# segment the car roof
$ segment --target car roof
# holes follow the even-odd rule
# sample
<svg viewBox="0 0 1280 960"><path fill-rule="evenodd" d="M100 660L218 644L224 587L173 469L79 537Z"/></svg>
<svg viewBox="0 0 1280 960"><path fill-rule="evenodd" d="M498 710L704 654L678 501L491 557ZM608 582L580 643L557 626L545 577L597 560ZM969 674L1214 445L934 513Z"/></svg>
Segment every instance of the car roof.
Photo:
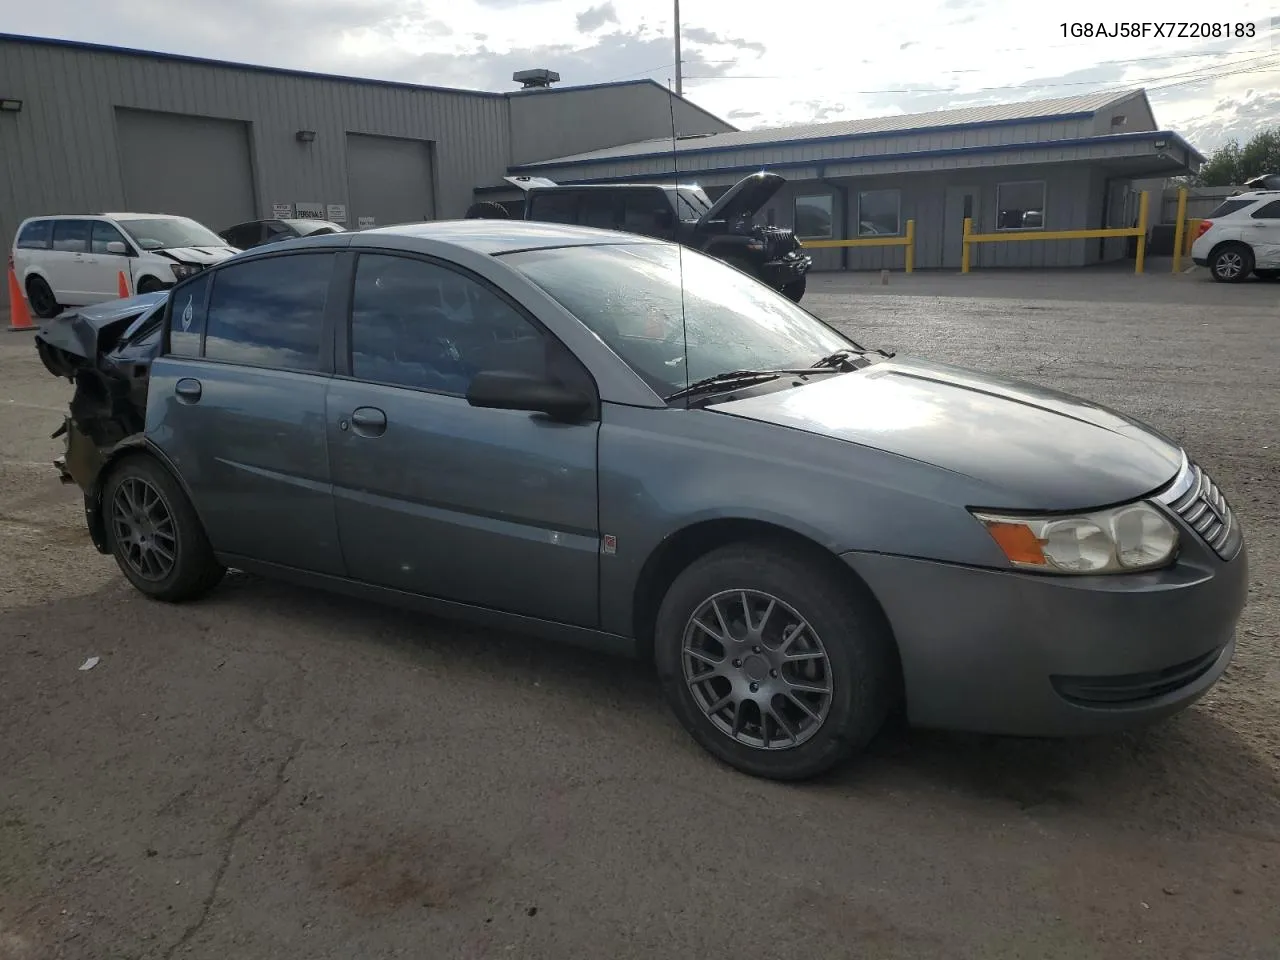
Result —
<svg viewBox="0 0 1280 960"><path fill-rule="evenodd" d="M112 212L107 212L94 215L113 219L126 221L143 219L150 220L185 220L190 218L177 215L154 213Z"/></svg>
<svg viewBox="0 0 1280 960"><path fill-rule="evenodd" d="M470 219L427 222L370 228L354 234L334 234L334 239L373 236L390 240L397 237L426 239L451 244L481 253L493 255L521 250L546 249L561 247L614 244L663 244L661 240L618 231L535 221L484 219Z"/></svg>

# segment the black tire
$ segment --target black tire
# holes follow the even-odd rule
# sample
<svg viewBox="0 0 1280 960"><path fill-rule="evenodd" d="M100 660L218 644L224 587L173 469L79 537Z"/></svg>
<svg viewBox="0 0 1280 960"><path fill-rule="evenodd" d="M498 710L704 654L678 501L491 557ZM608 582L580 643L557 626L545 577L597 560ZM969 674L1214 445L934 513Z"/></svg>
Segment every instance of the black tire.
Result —
<svg viewBox="0 0 1280 960"><path fill-rule="evenodd" d="M156 278L148 276L144 276L137 282L136 291L137 294L144 294L158 292L164 289L164 284Z"/></svg>
<svg viewBox="0 0 1280 960"><path fill-rule="evenodd" d="M819 776L866 747L884 724L898 689L892 638L874 602L821 563L783 544L743 543L720 548L694 562L678 576L663 599L655 624L655 662L664 694L678 718L699 745L721 761L749 775L778 780L800 780ZM725 646L719 669L732 670L735 679L687 680L686 664L706 662L685 655L686 634L701 639L705 633L690 626L692 618L717 594L730 593L737 611L742 611L741 592L757 591L781 605L781 612L765 615L758 607L756 615L767 631L759 646ZM799 702L769 690L789 689L799 665L777 663L781 642L797 623L794 614L812 628L814 643L803 632L800 650L807 669L821 674L814 680L801 675L798 682L825 685L829 693L821 705L809 699L813 712L796 714ZM726 706L712 716L711 697L725 697L725 690L743 696L729 717ZM755 679L752 694L768 701L773 719L765 721L757 701L743 691ZM766 748L772 733L789 732L793 746ZM740 615L729 610L722 621L733 634L741 633ZM735 735L741 717L745 718L742 736L764 743L751 746ZM776 718L790 710L789 731ZM796 725L808 726L796 736ZM774 620L778 634L769 635ZM770 659L776 671L767 671Z"/></svg>
<svg viewBox="0 0 1280 960"><path fill-rule="evenodd" d="M33 276L28 279L26 283L27 296L33 313L41 319L52 319L60 313L62 308L57 302L56 297L46 281L41 276Z"/></svg>
<svg viewBox="0 0 1280 960"><path fill-rule="evenodd" d="M782 287L781 292L795 303L799 303L804 295L807 284L807 277L802 276L798 279Z"/></svg>
<svg viewBox="0 0 1280 960"><path fill-rule="evenodd" d="M1255 269L1254 273L1259 279L1268 281L1273 280L1280 279L1280 269Z"/></svg>
<svg viewBox="0 0 1280 960"><path fill-rule="evenodd" d="M152 599L175 603L198 599L208 593L222 580L226 570L216 559L200 520L182 488L168 471L149 455L137 454L125 458L112 468L102 490L102 508L107 544L121 570L134 587ZM135 489L139 483L154 491L171 519L171 533L165 542L173 558L167 573L144 574L130 557L130 546L121 536L126 532L115 512L118 497L124 488Z"/></svg>
<svg viewBox="0 0 1280 960"><path fill-rule="evenodd" d="M1221 245L1212 252L1209 259L1210 273L1215 281L1227 283L1238 283L1248 279L1254 268L1254 258L1251 249L1243 243L1230 242Z"/></svg>

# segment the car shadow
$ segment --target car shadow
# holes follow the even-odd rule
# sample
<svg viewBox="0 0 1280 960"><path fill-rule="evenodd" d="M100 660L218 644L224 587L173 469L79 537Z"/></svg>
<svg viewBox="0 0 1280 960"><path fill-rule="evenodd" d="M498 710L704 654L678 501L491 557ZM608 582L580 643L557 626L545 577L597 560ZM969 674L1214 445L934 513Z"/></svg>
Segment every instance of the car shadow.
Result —
<svg viewBox="0 0 1280 960"><path fill-rule="evenodd" d="M893 717L863 756L798 789L847 797L850 801L911 795L919 802L933 798L951 808L957 800L1043 818L1099 818L1136 828L1196 832L1207 827L1280 842L1280 781L1272 745L1253 743L1233 726L1229 696L1212 708L1201 703L1163 723L1131 733L1066 741L952 734L910 729ZM412 662L429 661L454 675L499 684L538 683L551 695L634 715L629 735L687 741L662 700L652 668L592 651L484 628L477 628L363 601L265 580L235 572L199 608L219 621L233 608L288 623L302 650L311 651L314 640L360 645Z"/></svg>

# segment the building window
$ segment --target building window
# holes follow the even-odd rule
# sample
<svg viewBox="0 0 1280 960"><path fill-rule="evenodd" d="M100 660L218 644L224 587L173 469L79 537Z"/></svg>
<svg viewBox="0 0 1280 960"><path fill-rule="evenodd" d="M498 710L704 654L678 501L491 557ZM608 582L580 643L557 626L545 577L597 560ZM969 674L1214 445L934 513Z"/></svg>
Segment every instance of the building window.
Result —
<svg viewBox="0 0 1280 960"><path fill-rule="evenodd" d="M884 189L858 192L858 236L897 235L901 234L900 201L900 191L896 189Z"/></svg>
<svg viewBox="0 0 1280 960"><path fill-rule="evenodd" d="M830 239L833 235L833 197L829 194L796 196L794 214L794 230L797 237L803 239Z"/></svg>
<svg viewBox="0 0 1280 960"><path fill-rule="evenodd" d="M1044 224L1046 187L1044 181L998 183L996 192L997 208L997 230L1007 230L1044 229Z"/></svg>

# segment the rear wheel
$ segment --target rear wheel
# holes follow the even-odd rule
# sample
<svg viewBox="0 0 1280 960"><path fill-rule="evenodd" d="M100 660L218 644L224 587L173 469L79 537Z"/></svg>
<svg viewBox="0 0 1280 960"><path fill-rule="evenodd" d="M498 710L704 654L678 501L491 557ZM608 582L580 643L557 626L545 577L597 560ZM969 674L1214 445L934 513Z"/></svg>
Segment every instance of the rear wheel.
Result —
<svg viewBox="0 0 1280 960"><path fill-rule="evenodd" d="M1211 274L1217 282L1236 283L1244 281L1254 269L1254 258L1250 247L1240 243L1227 243L1218 248L1211 254L1209 266Z"/></svg>
<svg viewBox="0 0 1280 960"><path fill-rule="evenodd" d="M139 591L155 599L170 602L198 599L219 583L226 571L217 561L199 519L181 487L168 471L147 455L133 455L117 464L104 484L102 505L108 546L125 576Z"/></svg>
<svg viewBox="0 0 1280 960"><path fill-rule="evenodd" d="M745 773L770 779L797 780L819 775L866 746L883 725L894 697L892 638L873 604L823 565L784 546L748 542L719 549L695 562L678 576L661 604L656 623L655 657L665 696L692 737L713 756Z"/></svg>
<svg viewBox="0 0 1280 960"><path fill-rule="evenodd" d="M794 302L799 303L805 293L807 284L807 278L803 276L798 279L787 284L780 289L782 293Z"/></svg>
<svg viewBox="0 0 1280 960"><path fill-rule="evenodd" d="M27 295L32 310L40 319L50 319L58 315L60 307L52 290L46 281L42 277L34 276L29 278L26 284Z"/></svg>

